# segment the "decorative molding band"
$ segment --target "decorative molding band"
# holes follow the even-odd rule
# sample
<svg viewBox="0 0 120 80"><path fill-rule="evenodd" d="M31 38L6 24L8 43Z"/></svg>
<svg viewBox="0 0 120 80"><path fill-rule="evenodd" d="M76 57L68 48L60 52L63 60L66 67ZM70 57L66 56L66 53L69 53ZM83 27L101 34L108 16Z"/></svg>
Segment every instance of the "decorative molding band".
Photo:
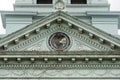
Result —
<svg viewBox="0 0 120 80"><path fill-rule="evenodd" d="M15 80L57 80L55 79L60 80L69 80L67 79L72 80L77 80L81 79L88 80L120 80L120 77L102 77L104 78L98 77L0 77L0 80L4 80L2 79L8 80L12 80L10 79Z"/></svg>
<svg viewBox="0 0 120 80"><path fill-rule="evenodd" d="M42 64L38 64L32 63L34 64L0 64L0 69L51 69L49 70L54 69L120 69L120 64L73 64L75 63L67 64L62 63L64 64L61 63L51 64L46 63Z"/></svg>
<svg viewBox="0 0 120 80"><path fill-rule="evenodd" d="M95 57L96 55L96 57L100 55L106 57L110 56L114 57L115 56L119 57L120 53L120 51L0 51L0 58L1 56L1 55L8 56L6 55L11 56L15 55L13 56L20 55L25 55L23 56L27 55L25 56L34 55L59 55L57 56L62 55L66 55L68 58L68 55L73 55L71 56L76 55L89 55L87 56L93 55Z"/></svg>
<svg viewBox="0 0 120 80"><path fill-rule="evenodd" d="M27 69L29 68L34 69L32 68L37 69L37 68L40 69L81 69L79 68L86 69L116 69L120 69L120 56L119 52L111 51L113 52L108 52L90 51L71 52L65 51L67 52L48 52L26 51L3 51L5 52L0 52L0 58L1 62L0 63L0 69ZM26 63L27 61L27 65Z"/></svg>
<svg viewBox="0 0 120 80"><path fill-rule="evenodd" d="M51 79L61 79L59 80L63 79L61 80L66 79L73 79L71 80L76 79L74 80L79 79L93 79L97 80L95 79L101 79L99 80L104 79L104 80L106 79L110 79L108 80L113 79L111 80L115 79L119 79L120 77L119 78L120 72L120 70L114 69L102 69L104 70L96 69L80 69L68 70L64 69L62 70L58 69L60 70L56 70L42 69L44 70L36 69L28 69L24 70L24 69L19 70L21 69L10 70L6 69L8 70L0 70L1 71L5 73L0 73L0 79L28 79L26 80L30 79L34 80L35 79L48 79L46 80Z"/></svg>

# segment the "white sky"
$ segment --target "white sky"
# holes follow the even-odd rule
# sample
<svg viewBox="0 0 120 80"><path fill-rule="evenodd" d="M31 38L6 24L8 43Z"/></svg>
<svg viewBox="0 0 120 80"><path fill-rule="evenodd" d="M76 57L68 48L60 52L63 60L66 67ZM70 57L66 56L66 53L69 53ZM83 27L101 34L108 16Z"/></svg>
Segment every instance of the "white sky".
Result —
<svg viewBox="0 0 120 80"><path fill-rule="evenodd" d="M1 0L0 3L0 11L9 11L13 10L13 3L15 3L15 0ZM111 11L120 11L120 0L108 0L111 5L111 9L110 7ZM0 20L0 34L3 33L5 33L5 31L2 26L1 19ZM119 33L120 35L120 30ZM1 17L0 16L0 18L1 18Z"/></svg>

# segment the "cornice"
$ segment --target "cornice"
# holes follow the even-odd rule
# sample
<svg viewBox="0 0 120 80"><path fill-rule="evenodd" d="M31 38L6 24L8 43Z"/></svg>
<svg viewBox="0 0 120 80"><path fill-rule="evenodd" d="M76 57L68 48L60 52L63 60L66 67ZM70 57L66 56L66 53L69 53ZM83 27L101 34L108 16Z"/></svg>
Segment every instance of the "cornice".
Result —
<svg viewBox="0 0 120 80"><path fill-rule="evenodd" d="M113 51L109 52L105 51L101 52L97 51L88 51L72 52L65 52L61 51L51 52L48 51L48 52L29 51L2 51L4 52L0 52L0 60L1 60L0 64L0 68L4 68L19 69L50 69L77 69L81 68L88 69L106 69L104 68L111 69L119 69L120 67L120 56L119 52ZM15 61L14 62L14 63L11 62ZM28 63L25 63L26 62Z"/></svg>
<svg viewBox="0 0 120 80"><path fill-rule="evenodd" d="M117 12L109 11L101 11L97 12L93 11L88 11L85 13L89 16L120 16L120 12L119 12L115 11Z"/></svg>
<svg viewBox="0 0 120 80"><path fill-rule="evenodd" d="M23 55L29 55L27 54L36 55L45 55L43 54L48 55L46 54L51 55L63 55L61 54L65 55L120 55L120 51L0 51L0 55L18 55L16 54L20 55L18 54ZM120 56L118 56L118 57L119 57Z"/></svg>
<svg viewBox="0 0 120 80"><path fill-rule="evenodd" d="M1 14L6 15L36 15L37 13L36 12L32 12L20 11L0 11Z"/></svg>

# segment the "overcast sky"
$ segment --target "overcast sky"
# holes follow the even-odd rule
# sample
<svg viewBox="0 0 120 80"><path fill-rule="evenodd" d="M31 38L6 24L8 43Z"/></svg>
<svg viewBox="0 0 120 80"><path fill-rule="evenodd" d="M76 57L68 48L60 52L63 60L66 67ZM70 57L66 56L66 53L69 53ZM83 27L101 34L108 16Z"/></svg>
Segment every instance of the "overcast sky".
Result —
<svg viewBox="0 0 120 80"><path fill-rule="evenodd" d="M0 3L0 11L9 11L13 10L13 3L15 3L15 0L1 0ZM120 11L120 0L108 0L111 5L110 10L113 11ZM5 33L5 31L2 27L1 20L0 21L0 34L3 33ZM0 18L1 18L1 17L0 16ZM120 33L119 32L119 34L120 34Z"/></svg>

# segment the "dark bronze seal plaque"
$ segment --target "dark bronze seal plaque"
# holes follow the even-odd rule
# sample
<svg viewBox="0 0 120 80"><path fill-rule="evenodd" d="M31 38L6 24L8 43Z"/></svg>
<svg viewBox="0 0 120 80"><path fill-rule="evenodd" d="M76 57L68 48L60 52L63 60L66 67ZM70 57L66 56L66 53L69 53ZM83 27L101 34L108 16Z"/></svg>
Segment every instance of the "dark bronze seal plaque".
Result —
<svg viewBox="0 0 120 80"><path fill-rule="evenodd" d="M65 33L59 32L55 32L57 33L52 34L49 39L49 45L52 49L57 50L65 50L69 47L70 43L70 39Z"/></svg>

